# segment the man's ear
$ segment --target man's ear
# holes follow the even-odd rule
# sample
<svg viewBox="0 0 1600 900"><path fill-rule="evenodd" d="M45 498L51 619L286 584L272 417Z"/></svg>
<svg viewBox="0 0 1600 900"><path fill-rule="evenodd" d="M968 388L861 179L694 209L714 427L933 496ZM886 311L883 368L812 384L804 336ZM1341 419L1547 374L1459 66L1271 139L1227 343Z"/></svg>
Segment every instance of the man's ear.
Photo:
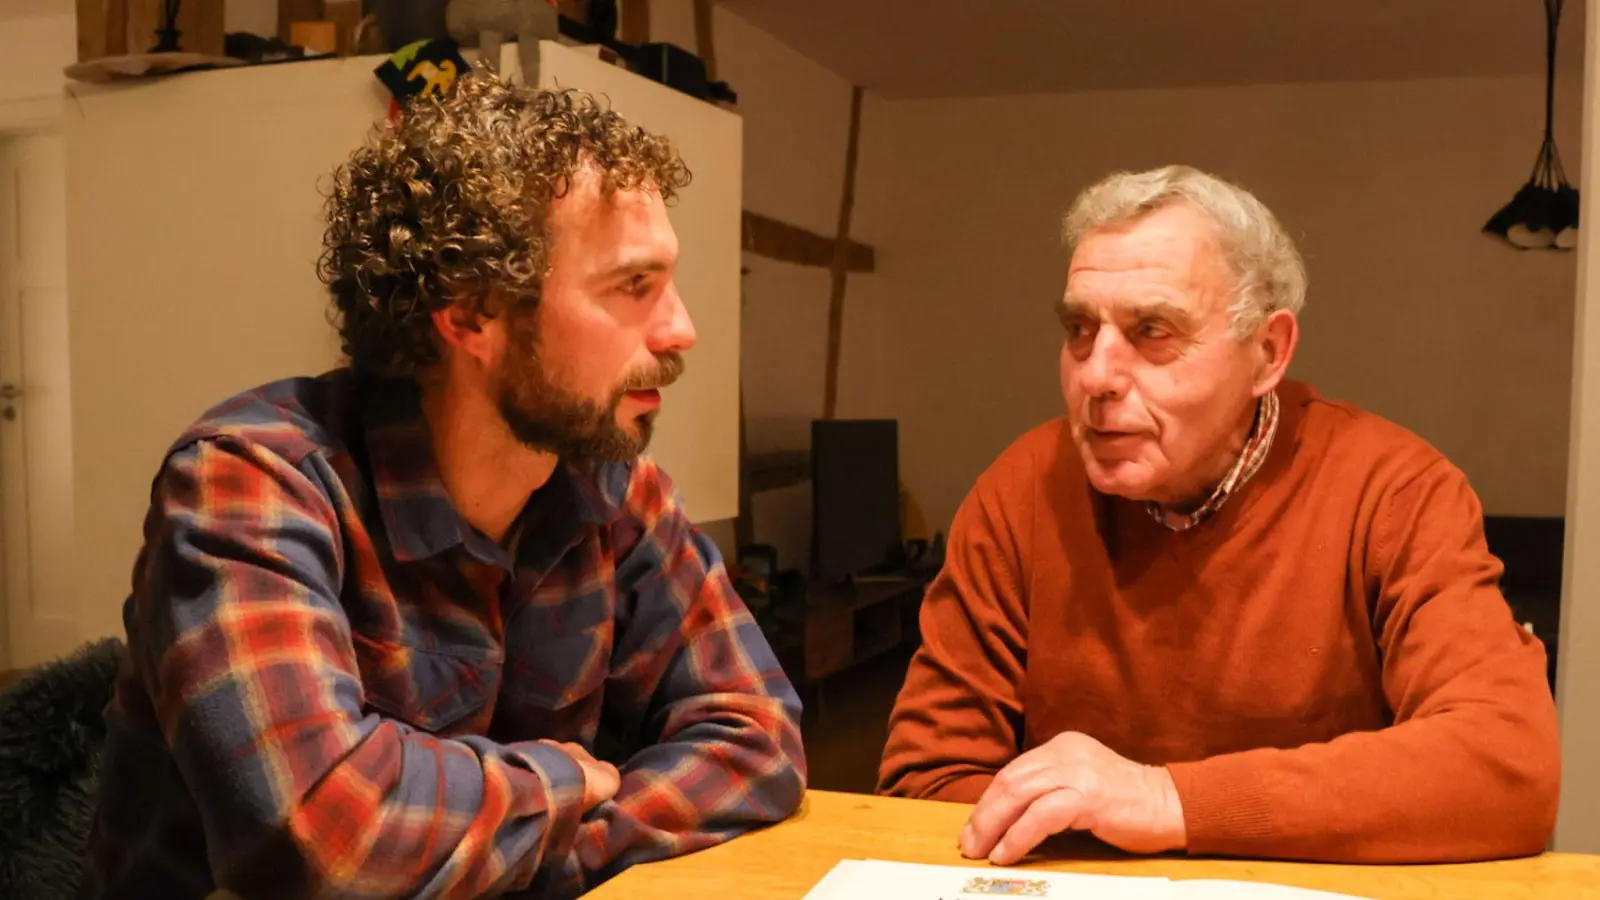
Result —
<svg viewBox="0 0 1600 900"><path fill-rule="evenodd" d="M495 350L492 329L484 327L491 321L476 309L458 301L430 314L443 348L451 353L465 355L485 367L492 366Z"/></svg>
<svg viewBox="0 0 1600 900"><path fill-rule="evenodd" d="M1253 391L1255 396L1260 397L1272 391L1283 379L1290 365L1297 346L1299 329L1297 317L1288 310L1279 309L1272 312L1261 325L1255 339L1260 350L1262 366L1257 376Z"/></svg>

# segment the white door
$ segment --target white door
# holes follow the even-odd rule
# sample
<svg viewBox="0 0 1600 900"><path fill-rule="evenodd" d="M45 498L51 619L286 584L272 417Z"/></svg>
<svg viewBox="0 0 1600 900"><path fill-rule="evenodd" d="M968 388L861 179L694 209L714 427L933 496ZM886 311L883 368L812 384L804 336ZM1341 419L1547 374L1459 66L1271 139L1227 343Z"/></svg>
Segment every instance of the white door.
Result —
<svg viewBox="0 0 1600 900"><path fill-rule="evenodd" d="M0 646L0 668L22 668L68 653L79 640L72 580L73 499L66 287L66 212L64 140L57 134L15 136L0 143L0 585L6 622L4 646Z"/></svg>

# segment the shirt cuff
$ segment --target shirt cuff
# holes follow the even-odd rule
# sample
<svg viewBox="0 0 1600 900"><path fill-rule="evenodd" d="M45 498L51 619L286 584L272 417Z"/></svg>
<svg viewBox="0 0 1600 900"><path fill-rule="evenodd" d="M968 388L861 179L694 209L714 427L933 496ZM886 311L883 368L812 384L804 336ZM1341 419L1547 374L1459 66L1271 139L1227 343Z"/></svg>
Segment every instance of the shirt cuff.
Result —
<svg viewBox="0 0 1600 900"><path fill-rule="evenodd" d="M1196 855L1248 855L1249 848L1274 834L1271 808L1264 783L1249 761L1222 756L1193 762L1167 764L1182 806L1187 839L1186 852Z"/></svg>
<svg viewBox="0 0 1600 900"><path fill-rule="evenodd" d="M540 779L546 792L546 806L547 824L540 858L546 861L565 857L571 850L584 811L585 777L582 767L564 750L555 744L544 742L528 742L517 745L517 749L528 761L532 770Z"/></svg>

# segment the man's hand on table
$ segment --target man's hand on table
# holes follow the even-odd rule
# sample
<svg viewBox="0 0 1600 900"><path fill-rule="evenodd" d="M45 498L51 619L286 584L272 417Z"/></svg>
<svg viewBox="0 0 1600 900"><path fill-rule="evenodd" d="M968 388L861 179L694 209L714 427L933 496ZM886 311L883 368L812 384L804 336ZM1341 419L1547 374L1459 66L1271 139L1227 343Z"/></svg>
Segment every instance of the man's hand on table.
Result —
<svg viewBox="0 0 1600 900"><path fill-rule="evenodd" d="M1121 757L1096 740L1082 733L1064 733L1028 753L1022 754L1000 771L978 802L960 838L960 850L966 858L987 858L996 865L1014 865L1048 837L1067 830L1085 831L1114 846L1135 853L1155 853L1184 848L1187 842L1181 802L1169 772L1163 767L1143 766Z"/></svg>
<svg viewBox="0 0 1600 900"><path fill-rule="evenodd" d="M620 774L617 768L609 763L597 760L580 745L575 743L560 743L559 747L574 759L582 770L584 777L584 789L583 808L585 812L602 803L613 798L620 787Z"/></svg>

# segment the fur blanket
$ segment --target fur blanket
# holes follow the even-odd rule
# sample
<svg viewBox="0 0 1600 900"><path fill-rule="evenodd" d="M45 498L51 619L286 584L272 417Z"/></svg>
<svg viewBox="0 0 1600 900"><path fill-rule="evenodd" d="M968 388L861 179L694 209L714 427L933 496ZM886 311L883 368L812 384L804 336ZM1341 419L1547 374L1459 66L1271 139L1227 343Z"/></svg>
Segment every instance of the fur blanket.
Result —
<svg viewBox="0 0 1600 900"><path fill-rule="evenodd" d="M106 734L102 713L111 696L116 672L127 650L121 640L110 638L84 645L68 657L40 666L0 695L0 896L9 900L66 900L75 896L82 880L85 843L95 810L100 751Z"/></svg>

